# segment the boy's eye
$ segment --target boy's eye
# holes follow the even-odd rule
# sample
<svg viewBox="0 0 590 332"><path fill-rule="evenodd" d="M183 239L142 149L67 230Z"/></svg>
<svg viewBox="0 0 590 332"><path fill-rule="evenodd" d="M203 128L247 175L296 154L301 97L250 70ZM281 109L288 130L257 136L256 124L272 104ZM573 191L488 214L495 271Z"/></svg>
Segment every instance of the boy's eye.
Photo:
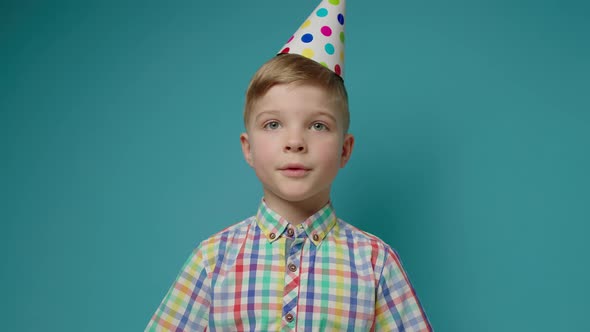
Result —
<svg viewBox="0 0 590 332"><path fill-rule="evenodd" d="M328 129L326 125L322 123L318 122L317 122L312 125L312 128L317 131L323 131Z"/></svg>
<svg viewBox="0 0 590 332"><path fill-rule="evenodd" d="M277 121L270 121L265 124L264 123L264 128L267 129L274 130L279 128L280 126L279 122Z"/></svg>

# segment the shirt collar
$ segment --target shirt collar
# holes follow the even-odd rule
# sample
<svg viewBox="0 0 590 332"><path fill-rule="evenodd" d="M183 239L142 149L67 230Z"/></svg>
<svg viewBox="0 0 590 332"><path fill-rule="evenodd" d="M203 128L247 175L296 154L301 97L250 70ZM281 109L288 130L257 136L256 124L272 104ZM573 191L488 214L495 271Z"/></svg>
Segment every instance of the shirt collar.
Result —
<svg viewBox="0 0 590 332"><path fill-rule="evenodd" d="M320 244L327 234L336 223L337 219L331 202L329 202L315 213L300 224L308 237L316 246ZM256 220L258 225L268 240L272 243L282 236L290 225L288 221L270 208L263 199L260 205L256 216ZM292 224L291 227L296 228Z"/></svg>

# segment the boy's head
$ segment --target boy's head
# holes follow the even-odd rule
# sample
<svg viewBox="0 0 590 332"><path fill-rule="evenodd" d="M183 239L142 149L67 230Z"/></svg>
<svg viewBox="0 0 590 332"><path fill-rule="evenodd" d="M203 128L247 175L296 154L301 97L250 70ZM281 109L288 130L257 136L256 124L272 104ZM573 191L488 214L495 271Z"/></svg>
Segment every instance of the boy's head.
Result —
<svg viewBox="0 0 590 332"><path fill-rule="evenodd" d="M247 90L244 117L246 132L241 135L242 148L246 161L252 166L263 185L265 200L273 206L289 203L301 203L308 207L325 204L329 199L331 185L339 169L345 166L350 157L354 141L353 136L347 133L349 124L347 93L341 78L317 62L296 54L283 54L275 57L263 65L255 74Z"/></svg>

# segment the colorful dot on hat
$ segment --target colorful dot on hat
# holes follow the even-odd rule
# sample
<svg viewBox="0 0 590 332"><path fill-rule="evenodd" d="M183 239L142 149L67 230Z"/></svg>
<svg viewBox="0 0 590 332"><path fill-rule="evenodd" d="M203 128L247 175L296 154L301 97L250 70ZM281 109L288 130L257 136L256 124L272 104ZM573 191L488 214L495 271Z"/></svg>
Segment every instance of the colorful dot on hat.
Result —
<svg viewBox="0 0 590 332"><path fill-rule="evenodd" d="M326 53L331 55L334 54L335 50L334 46L330 43L328 43L325 45L325 49Z"/></svg>
<svg viewBox="0 0 590 332"><path fill-rule="evenodd" d="M301 29L308 28L306 27L310 26L311 22L309 19L307 20L301 25Z"/></svg>
<svg viewBox="0 0 590 332"><path fill-rule="evenodd" d="M338 17L338 22L342 25L344 25L344 18L343 14L339 13L337 19Z"/></svg>
<svg viewBox="0 0 590 332"><path fill-rule="evenodd" d="M320 62L321 65L327 68L328 68L328 66L326 62Z"/></svg>
<svg viewBox="0 0 590 332"><path fill-rule="evenodd" d="M329 3L334 5L338 5L340 1L338 0L329 0Z"/></svg>
<svg viewBox="0 0 590 332"><path fill-rule="evenodd" d="M301 41L305 43L308 43L312 41L313 39L313 35L309 33L306 34L305 34L301 37Z"/></svg>
<svg viewBox="0 0 590 332"><path fill-rule="evenodd" d="M290 49L291 48L287 47L283 49L280 53L289 53Z"/></svg>
<svg viewBox="0 0 590 332"><path fill-rule="evenodd" d="M342 30L340 33L340 39L343 44L345 42L345 38L344 33Z"/></svg>
<svg viewBox="0 0 590 332"><path fill-rule="evenodd" d="M302 50L301 55L302 55L308 58L312 58L314 56L314 52L311 48L307 48Z"/></svg>
<svg viewBox="0 0 590 332"><path fill-rule="evenodd" d="M334 68L335 73L339 75L341 75L341 69L340 65L336 64Z"/></svg>
<svg viewBox="0 0 590 332"><path fill-rule="evenodd" d="M321 29L321 33L325 36L330 36L332 33L332 31L330 27L328 26L323 26Z"/></svg>
<svg viewBox="0 0 590 332"><path fill-rule="evenodd" d="M294 35L292 35L287 42L287 43L291 42L294 38Z"/></svg>
<svg viewBox="0 0 590 332"><path fill-rule="evenodd" d="M325 8L320 8L316 13L317 16L320 17L324 17L328 15L328 10Z"/></svg>

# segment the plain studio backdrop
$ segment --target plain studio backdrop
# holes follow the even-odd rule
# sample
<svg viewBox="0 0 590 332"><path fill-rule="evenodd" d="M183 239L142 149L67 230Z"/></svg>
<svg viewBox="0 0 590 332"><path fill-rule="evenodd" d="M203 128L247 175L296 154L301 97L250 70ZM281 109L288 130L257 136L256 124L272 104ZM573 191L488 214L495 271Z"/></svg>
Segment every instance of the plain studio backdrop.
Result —
<svg viewBox="0 0 590 332"><path fill-rule="evenodd" d="M193 248L204 238L255 213L263 192L253 172L242 159L239 143L245 89L253 72L273 56L315 7L320 0L290 1L190 1L3 1L0 7L0 216L2 330L13 331L142 331ZM339 217L386 240L399 253L432 324L439 331L578 331L587 327L589 287L590 157L590 8L587 1L361 1L349 0L346 19L346 83L350 93L351 129L358 141L350 163L339 175L334 185L333 201Z"/></svg>

